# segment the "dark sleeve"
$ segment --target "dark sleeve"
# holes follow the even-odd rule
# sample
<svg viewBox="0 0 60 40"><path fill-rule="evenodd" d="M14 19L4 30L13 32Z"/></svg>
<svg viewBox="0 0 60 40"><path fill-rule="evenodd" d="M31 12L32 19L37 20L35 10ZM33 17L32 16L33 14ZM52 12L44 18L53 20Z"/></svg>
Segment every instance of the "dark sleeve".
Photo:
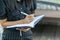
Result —
<svg viewBox="0 0 60 40"><path fill-rule="evenodd" d="M0 19L5 19L6 17L5 6L3 2L3 0L0 0Z"/></svg>
<svg viewBox="0 0 60 40"><path fill-rule="evenodd" d="M33 3L32 4L30 9L31 13L34 13L36 9L36 0L32 0Z"/></svg>

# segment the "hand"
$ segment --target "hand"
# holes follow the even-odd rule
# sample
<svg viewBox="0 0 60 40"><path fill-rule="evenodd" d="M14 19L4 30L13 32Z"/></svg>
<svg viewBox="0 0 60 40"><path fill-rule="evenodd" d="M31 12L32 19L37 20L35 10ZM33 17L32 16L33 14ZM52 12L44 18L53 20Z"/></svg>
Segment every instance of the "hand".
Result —
<svg viewBox="0 0 60 40"><path fill-rule="evenodd" d="M26 32L30 30L32 28L20 28L22 29L16 28L16 30L20 30L24 32Z"/></svg>
<svg viewBox="0 0 60 40"><path fill-rule="evenodd" d="M26 23L27 23L31 22L34 18L34 15L30 14L32 15L25 16L27 17L24 19Z"/></svg>

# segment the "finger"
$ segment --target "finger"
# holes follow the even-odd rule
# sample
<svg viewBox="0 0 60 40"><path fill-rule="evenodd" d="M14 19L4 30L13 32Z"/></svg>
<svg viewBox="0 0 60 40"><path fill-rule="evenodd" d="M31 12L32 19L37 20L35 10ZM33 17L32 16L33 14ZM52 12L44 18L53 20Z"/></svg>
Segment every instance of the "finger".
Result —
<svg viewBox="0 0 60 40"><path fill-rule="evenodd" d="M22 30L22 31L26 32L30 30L30 28L29 28Z"/></svg>
<svg viewBox="0 0 60 40"><path fill-rule="evenodd" d="M34 16L34 14L29 15L32 16Z"/></svg>
<svg viewBox="0 0 60 40"><path fill-rule="evenodd" d="M22 30L25 30L30 29L32 28L22 28Z"/></svg>
<svg viewBox="0 0 60 40"><path fill-rule="evenodd" d="M20 28L16 28L16 30L22 30Z"/></svg>

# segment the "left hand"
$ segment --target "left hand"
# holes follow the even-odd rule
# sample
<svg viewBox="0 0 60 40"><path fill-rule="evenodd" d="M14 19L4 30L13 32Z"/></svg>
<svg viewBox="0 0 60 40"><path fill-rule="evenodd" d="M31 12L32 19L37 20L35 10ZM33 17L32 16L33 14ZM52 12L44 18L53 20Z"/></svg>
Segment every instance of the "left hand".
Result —
<svg viewBox="0 0 60 40"><path fill-rule="evenodd" d="M16 28L16 30L20 30L24 32L26 32L30 30L32 28L20 28L22 29Z"/></svg>

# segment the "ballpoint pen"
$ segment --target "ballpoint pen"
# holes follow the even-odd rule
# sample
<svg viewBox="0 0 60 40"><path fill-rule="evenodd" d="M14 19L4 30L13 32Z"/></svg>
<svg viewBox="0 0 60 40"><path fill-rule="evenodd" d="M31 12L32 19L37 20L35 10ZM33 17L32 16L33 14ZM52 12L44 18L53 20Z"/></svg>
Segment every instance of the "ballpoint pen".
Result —
<svg viewBox="0 0 60 40"><path fill-rule="evenodd" d="M21 12L21 14L28 16L28 14L24 12Z"/></svg>

